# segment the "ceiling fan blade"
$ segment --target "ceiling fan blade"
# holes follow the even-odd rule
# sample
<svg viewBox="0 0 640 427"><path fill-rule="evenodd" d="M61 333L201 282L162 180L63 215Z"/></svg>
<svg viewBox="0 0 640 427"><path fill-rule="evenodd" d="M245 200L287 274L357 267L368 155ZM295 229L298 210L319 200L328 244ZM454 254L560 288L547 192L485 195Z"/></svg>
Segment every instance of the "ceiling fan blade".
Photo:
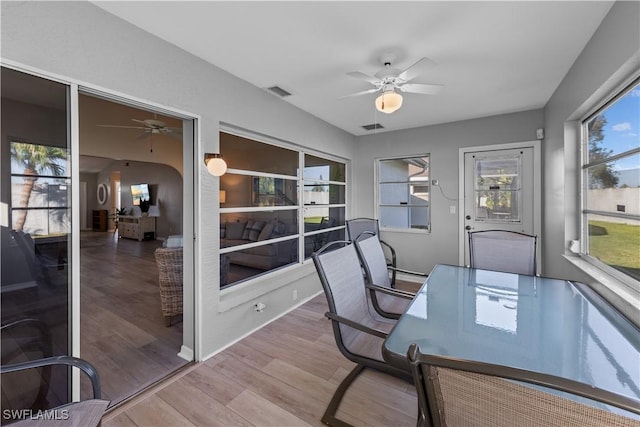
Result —
<svg viewBox="0 0 640 427"><path fill-rule="evenodd" d="M151 135L151 132L147 131L143 131L142 133L138 135L135 139L138 140L146 139L147 137Z"/></svg>
<svg viewBox="0 0 640 427"><path fill-rule="evenodd" d="M397 76L404 81L409 81L415 78L425 70L434 66L439 65L434 60L424 57L403 71Z"/></svg>
<svg viewBox="0 0 640 427"><path fill-rule="evenodd" d="M177 140L181 141L183 140L182 133L183 132L178 133L172 132L168 132L170 133L165 134Z"/></svg>
<svg viewBox="0 0 640 427"><path fill-rule="evenodd" d="M135 129L147 129L144 127L134 126L130 126L112 125L97 125L95 126L101 127L116 128Z"/></svg>
<svg viewBox="0 0 640 427"><path fill-rule="evenodd" d="M359 96L367 94L376 92L380 90L379 88L373 88L375 89L371 89L355 93L352 94L339 97L338 99L342 99Z"/></svg>
<svg viewBox="0 0 640 427"><path fill-rule="evenodd" d="M363 80L364 80L372 84L376 85L380 83L379 79L361 72L348 72L347 75Z"/></svg>
<svg viewBox="0 0 640 427"><path fill-rule="evenodd" d="M425 94L430 95L434 95L438 93L443 89L444 85L432 84L428 84L408 83L400 86L400 90L403 92Z"/></svg>

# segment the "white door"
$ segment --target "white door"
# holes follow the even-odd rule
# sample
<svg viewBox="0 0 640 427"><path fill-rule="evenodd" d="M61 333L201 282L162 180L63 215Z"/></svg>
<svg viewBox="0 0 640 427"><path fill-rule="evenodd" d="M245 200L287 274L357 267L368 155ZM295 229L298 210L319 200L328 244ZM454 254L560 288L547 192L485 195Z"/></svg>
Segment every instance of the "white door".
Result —
<svg viewBox="0 0 640 427"><path fill-rule="evenodd" d="M536 234L534 221L535 209L534 149L530 147L523 148L470 152L465 152L464 158L464 264L469 265L468 231L474 231L498 229L532 234Z"/></svg>

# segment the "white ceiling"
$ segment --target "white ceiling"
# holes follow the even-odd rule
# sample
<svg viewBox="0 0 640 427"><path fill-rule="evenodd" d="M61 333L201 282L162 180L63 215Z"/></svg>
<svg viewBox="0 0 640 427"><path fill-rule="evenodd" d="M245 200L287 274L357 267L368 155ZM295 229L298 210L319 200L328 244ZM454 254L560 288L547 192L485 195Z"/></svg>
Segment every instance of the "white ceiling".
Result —
<svg viewBox="0 0 640 427"><path fill-rule="evenodd" d="M168 1L117 1L92 3L260 88L277 85L293 94L286 101L354 135L367 134L362 125L378 122L389 131L540 108L544 106L611 7L612 2L580 1L501 1L497 2L373 1L283 1L200 1L190 2ZM349 71L361 71L372 76L380 69L379 56L387 51L396 54L395 68L404 69L423 57L434 59L439 65L426 71L412 82L444 84L444 90L438 95L403 94L404 104L400 110L390 115L379 113L373 108L376 94L344 99L338 97L374 87L368 83L346 75Z"/></svg>

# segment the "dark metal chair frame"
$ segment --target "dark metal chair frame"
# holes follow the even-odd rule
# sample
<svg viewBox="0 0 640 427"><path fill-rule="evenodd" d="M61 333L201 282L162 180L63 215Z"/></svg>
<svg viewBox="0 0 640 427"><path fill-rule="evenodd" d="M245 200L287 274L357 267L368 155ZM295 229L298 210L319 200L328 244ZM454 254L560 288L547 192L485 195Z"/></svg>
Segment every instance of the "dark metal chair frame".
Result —
<svg viewBox="0 0 640 427"><path fill-rule="evenodd" d="M386 340L387 333L362 324L340 315L337 311L331 286L325 272L325 267L322 262L322 254L339 245L344 246L354 245L349 241L338 240L328 243L312 255L313 260L326 296L329 310L325 315L331 321L336 344L341 353L349 360L357 364L353 370L345 377L336 390L321 420L328 425L342 427L351 425L335 417L336 413L345 394L351 384L365 368L376 370L412 382L411 374L407 371L392 366L384 362L353 353L344 345L340 326L344 325L362 332ZM354 286L354 290L365 293L365 288L362 283ZM354 248L354 256L357 256Z"/></svg>
<svg viewBox="0 0 640 427"><path fill-rule="evenodd" d="M413 293L391 287L392 282L390 277L388 283L376 283L375 276L372 269L376 267L371 265L371 261L363 247L364 241L371 237L376 237L375 232L364 231L353 241L365 274L366 286L370 293L372 304L377 313L384 317L392 319L399 319L402 313L396 313L387 311L381 306L378 293L411 300L416 295ZM385 270L390 271L402 273L426 278L427 274L391 267L385 264ZM378 239L374 239L378 241L382 246L382 242Z"/></svg>
<svg viewBox="0 0 640 427"><path fill-rule="evenodd" d="M412 373L417 392L419 411L418 426L446 426L445 414L442 410L436 369L441 368L469 372L511 380L556 390L613 406L635 414L640 414L640 402L624 396L568 379L547 374L533 372L517 368L485 363L425 354L421 353L418 345L413 344L408 348L407 357Z"/></svg>
<svg viewBox="0 0 640 427"><path fill-rule="evenodd" d="M396 251L390 244L380 239L379 220L372 218L361 217L359 218L354 218L346 221L346 226L349 237L349 239L353 242L361 235L366 232L373 232L378 238L383 247L388 251L389 255L387 259L387 264L390 269L391 275L391 287L394 288L396 282L397 262ZM367 223L374 225L372 229L369 227L369 229L357 228L356 224ZM358 230L358 233L354 232Z"/></svg>

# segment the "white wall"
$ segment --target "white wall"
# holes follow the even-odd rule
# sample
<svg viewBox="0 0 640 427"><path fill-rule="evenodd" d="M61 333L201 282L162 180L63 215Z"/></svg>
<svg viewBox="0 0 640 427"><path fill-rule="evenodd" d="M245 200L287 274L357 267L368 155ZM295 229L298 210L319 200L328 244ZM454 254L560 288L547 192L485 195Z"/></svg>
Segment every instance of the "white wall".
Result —
<svg viewBox="0 0 640 427"><path fill-rule="evenodd" d="M195 265L198 281L195 292L196 308L199 315L196 336L199 344L196 357L203 358L293 306L291 283L295 283L299 298L303 299L319 291L320 287L312 266L308 265L278 276L257 286L232 289L221 296L218 282L219 255L218 180L207 173L202 160L204 152L217 152L219 124L223 122L310 147L321 147L326 151L345 158L351 158L354 150L354 137L231 75L111 15L87 2L1 2L2 60L34 68L171 108L192 113L200 117L200 141L195 150L196 232L197 236ZM263 313L254 312L252 306L258 298L267 305ZM185 180L191 180L192 171L185 168ZM194 332L185 329L186 336Z"/></svg>
<svg viewBox="0 0 640 427"><path fill-rule="evenodd" d="M375 212L374 200L375 188L374 164L376 158L430 154L430 169L432 179L438 179L445 196L454 199L458 198L458 158L459 148L486 145L535 140L535 130L543 126L543 114L542 109L411 129L362 137L357 138L358 149L354 161L354 186L357 190L355 194L353 217L373 217ZM399 267L417 271L429 272L436 263L458 264L458 247L459 229L457 212L462 205L457 201L447 200L437 187L432 187L431 202L431 220L432 230L430 234L405 233L401 232L382 232L383 239L392 245L397 253ZM456 206L456 214L450 214L450 205Z"/></svg>

